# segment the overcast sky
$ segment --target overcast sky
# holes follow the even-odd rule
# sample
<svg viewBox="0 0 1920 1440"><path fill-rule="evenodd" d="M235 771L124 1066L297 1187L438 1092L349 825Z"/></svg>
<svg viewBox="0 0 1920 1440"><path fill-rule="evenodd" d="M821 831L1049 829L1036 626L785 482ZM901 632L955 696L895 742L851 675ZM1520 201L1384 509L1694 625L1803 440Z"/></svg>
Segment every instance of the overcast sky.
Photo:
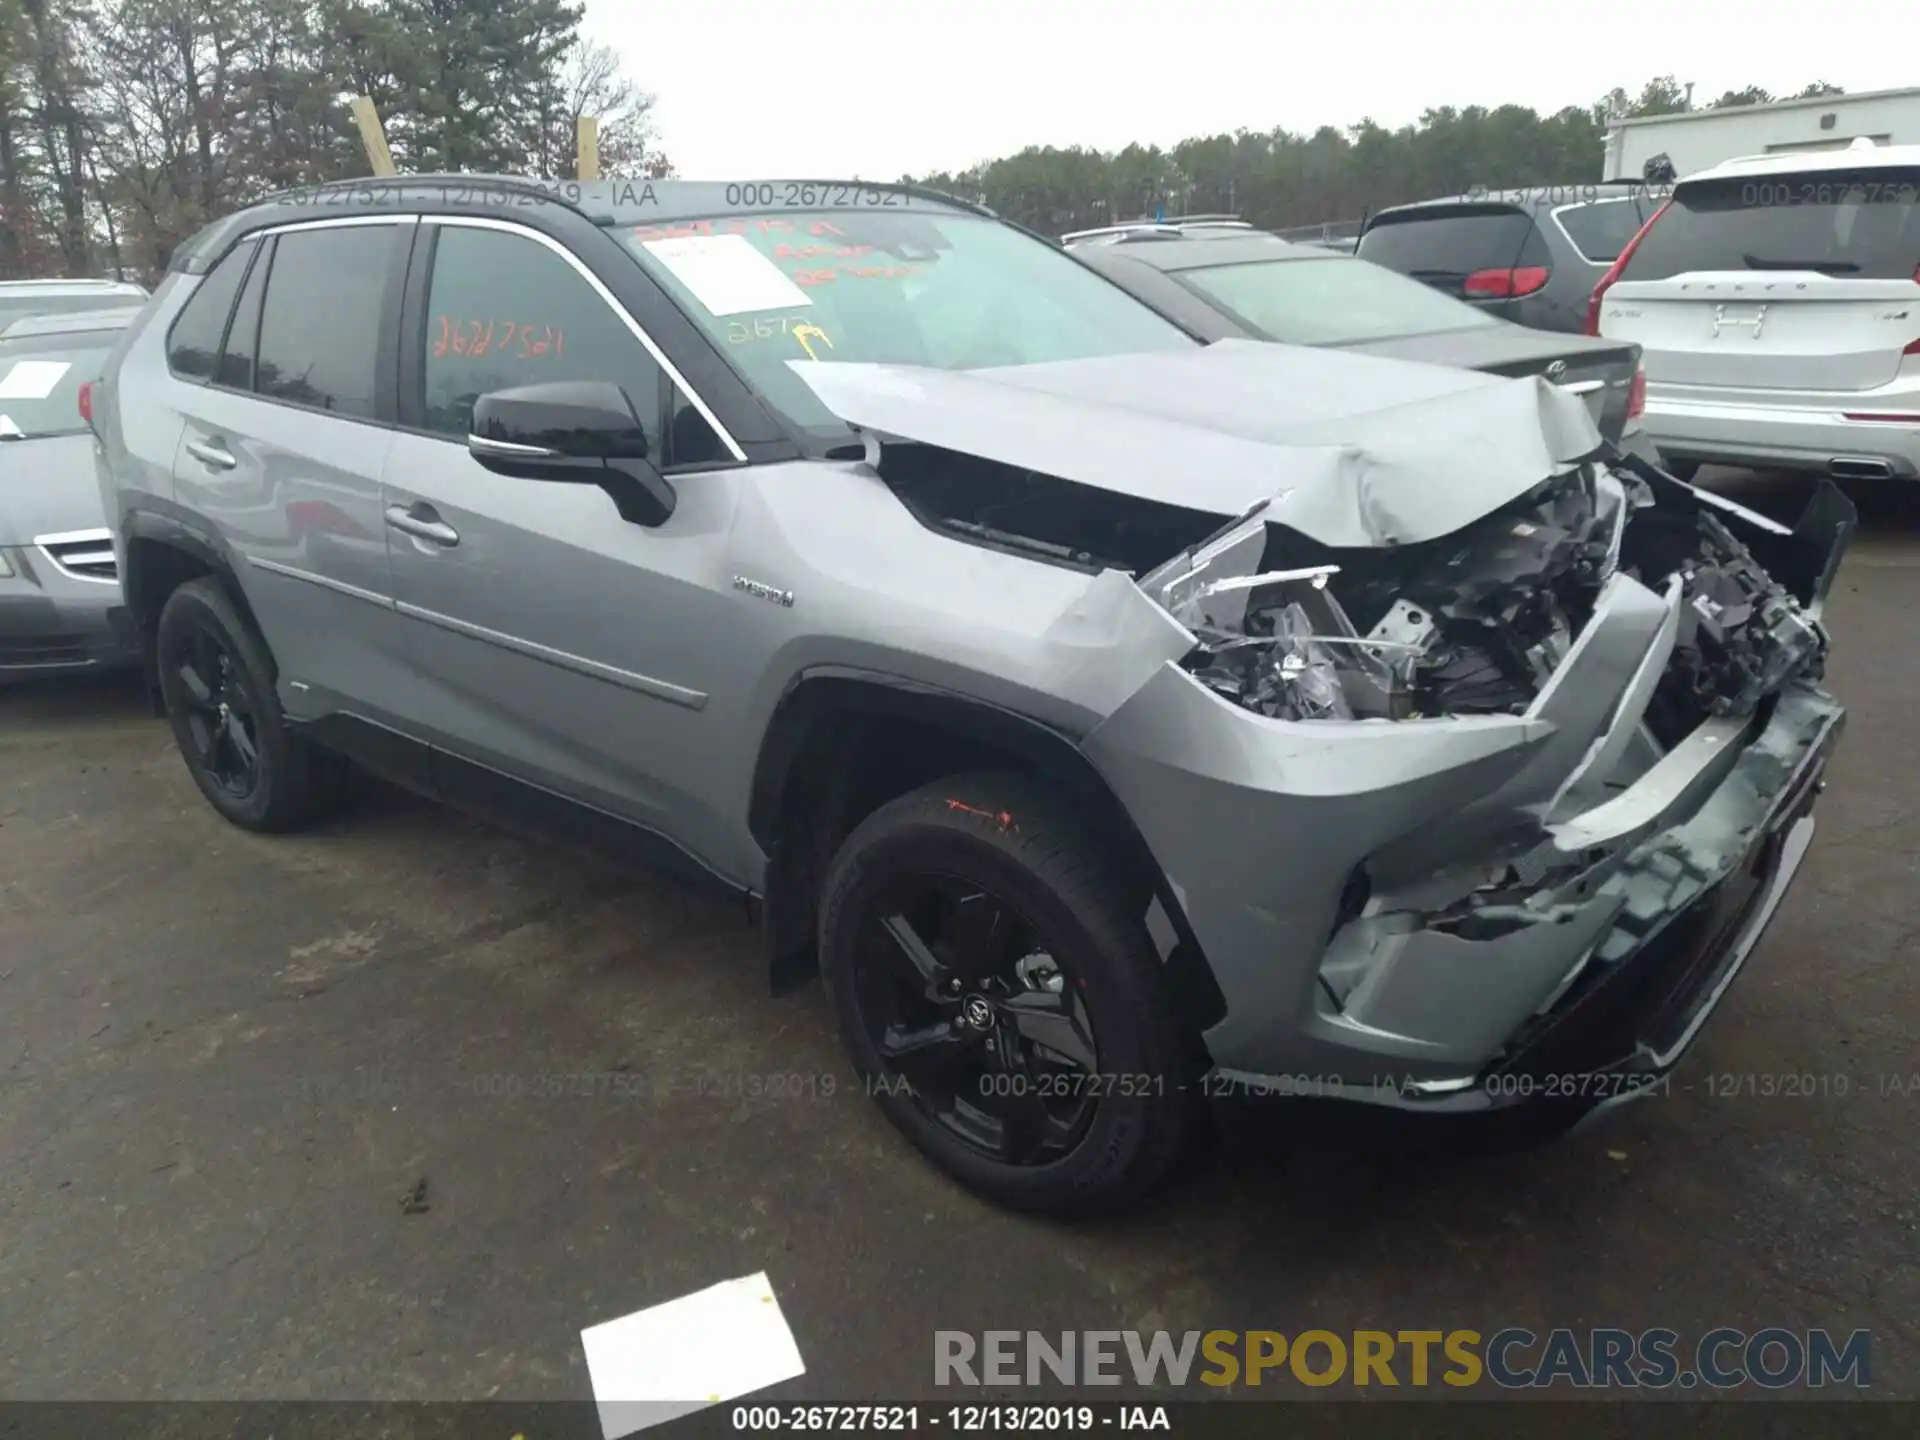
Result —
<svg viewBox="0 0 1920 1440"><path fill-rule="evenodd" d="M1379 0L1321 0L1302 8L1261 0L1199 0L1143 5L1085 0L783 0L587 0L587 33L616 47L635 82L655 94L662 145L684 178L708 179L804 176L880 178L958 168L1039 143L1117 149L1134 140L1168 145L1195 134L1352 124L1367 116L1390 128L1414 121L1427 106L1516 103L1547 112L1670 72L1708 98L1751 83L1786 92L1821 78L1855 92L1918 83L1912 47L1893 38L1920 32L1909 0L1839 0L1798 19L1725 1L1621 0L1574 8L1482 0L1413 4Z"/></svg>

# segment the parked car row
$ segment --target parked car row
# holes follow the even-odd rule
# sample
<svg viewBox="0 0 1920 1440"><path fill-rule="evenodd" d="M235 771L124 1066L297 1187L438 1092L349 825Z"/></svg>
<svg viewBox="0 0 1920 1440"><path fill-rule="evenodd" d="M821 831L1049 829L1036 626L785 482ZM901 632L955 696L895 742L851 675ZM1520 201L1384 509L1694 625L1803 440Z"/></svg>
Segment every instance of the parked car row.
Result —
<svg viewBox="0 0 1920 1440"><path fill-rule="evenodd" d="M408 176L263 201L194 235L77 401L127 616L188 772L212 808L239 828L280 833L327 811L349 760L452 804L721 885L759 919L770 977L820 969L852 1064L894 1125L943 1169L1001 1203L1067 1215L1127 1205L1169 1173L1207 1106L1285 1095L1397 1121L1562 1127L1657 1087L1720 1001L1799 867L1844 711L1819 683L1830 640L1819 618L1852 517L1830 485L1793 531L1691 488L1613 443L1632 413L1631 344L1529 333L1364 261L1218 225L1054 246L974 206L903 184L586 182L562 196L530 179ZM1591 368L1597 390L1550 383L1554 362Z"/></svg>
<svg viewBox="0 0 1920 1440"><path fill-rule="evenodd" d="M1645 397L1638 345L1530 330L1378 265L1321 247L1292 244L1245 224L1209 220L1146 224L1062 237L1068 250L1202 342L1238 338L1350 350L1507 376L1540 375L1584 398L1603 434L1656 462L1659 457L1638 438Z"/></svg>
<svg viewBox="0 0 1920 1440"><path fill-rule="evenodd" d="M1920 478L1920 145L1888 146L1861 139L1842 149L1737 158L1664 187L1581 187L1484 194L1396 207L1371 217L1357 253L1517 323L1633 343L1642 349L1646 374L1646 430L1671 472L1689 480L1703 462L1808 470L1858 480Z"/></svg>

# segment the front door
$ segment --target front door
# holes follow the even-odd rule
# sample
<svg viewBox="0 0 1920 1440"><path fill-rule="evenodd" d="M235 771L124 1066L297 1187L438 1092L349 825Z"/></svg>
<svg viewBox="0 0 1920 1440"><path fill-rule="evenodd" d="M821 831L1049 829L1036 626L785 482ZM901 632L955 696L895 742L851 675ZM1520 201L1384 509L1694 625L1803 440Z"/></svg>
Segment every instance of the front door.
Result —
<svg viewBox="0 0 1920 1440"><path fill-rule="evenodd" d="M726 467L680 475L676 513L652 529L621 520L609 495L594 486L503 477L474 462L466 447L474 399L489 391L548 381L611 380L626 389L662 467L726 460L730 452L680 396L624 312L558 241L504 221L430 216L422 236L428 261L421 363L401 368L418 376L421 433L401 432L386 463L385 517L395 596L421 687L421 720L430 739L468 761L641 824L723 869L733 868L708 797L724 789L705 708L729 661L717 629L732 611L725 558L739 475ZM446 784L462 783L447 765Z"/></svg>

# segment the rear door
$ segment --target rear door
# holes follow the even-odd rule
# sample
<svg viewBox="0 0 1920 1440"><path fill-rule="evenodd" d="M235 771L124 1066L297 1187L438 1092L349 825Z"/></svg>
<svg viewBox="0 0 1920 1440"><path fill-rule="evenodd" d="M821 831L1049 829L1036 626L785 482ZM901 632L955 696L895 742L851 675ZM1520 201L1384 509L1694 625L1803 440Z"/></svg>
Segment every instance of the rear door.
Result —
<svg viewBox="0 0 1920 1440"><path fill-rule="evenodd" d="M1920 167L1879 166L1847 170L1821 169L1751 178L1717 177L1680 183L1671 202L1634 249L1617 282L1605 291L1599 320L1602 335L1640 342L1652 384L1787 391L1862 392L1889 384L1901 369L1904 349L1920 337Z"/></svg>
<svg viewBox="0 0 1920 1440"><path fill-rule="evenodd" d="M199 382L175 386L185 421L173 470L178 503L212 522L239 564L239 578L278 664L284 704L299 717L342 711L381 723L401 724L412 708L413 683L391 596L380 484L392 440L392 323L413 226L411 216L338 218L286 228L261 239L216 355L210 362L181 351L175 376Z"/></svg>

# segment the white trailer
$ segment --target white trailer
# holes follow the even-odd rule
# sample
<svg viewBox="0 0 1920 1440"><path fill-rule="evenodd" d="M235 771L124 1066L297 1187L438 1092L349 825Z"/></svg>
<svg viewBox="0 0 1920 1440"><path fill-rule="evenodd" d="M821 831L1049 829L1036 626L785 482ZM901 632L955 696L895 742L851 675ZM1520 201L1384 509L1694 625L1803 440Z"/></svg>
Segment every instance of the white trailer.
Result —
<svg viewBox="0 0 1920 1440"><path fill-rule="evenodd" d="M1603 182L1641 182L1647 161L1665 154L1681 178L1734 158L1840 148L1863 136L1879 144L1920 144L1920 87L1828 96L1610 121L1606 143Z"/></svg>

